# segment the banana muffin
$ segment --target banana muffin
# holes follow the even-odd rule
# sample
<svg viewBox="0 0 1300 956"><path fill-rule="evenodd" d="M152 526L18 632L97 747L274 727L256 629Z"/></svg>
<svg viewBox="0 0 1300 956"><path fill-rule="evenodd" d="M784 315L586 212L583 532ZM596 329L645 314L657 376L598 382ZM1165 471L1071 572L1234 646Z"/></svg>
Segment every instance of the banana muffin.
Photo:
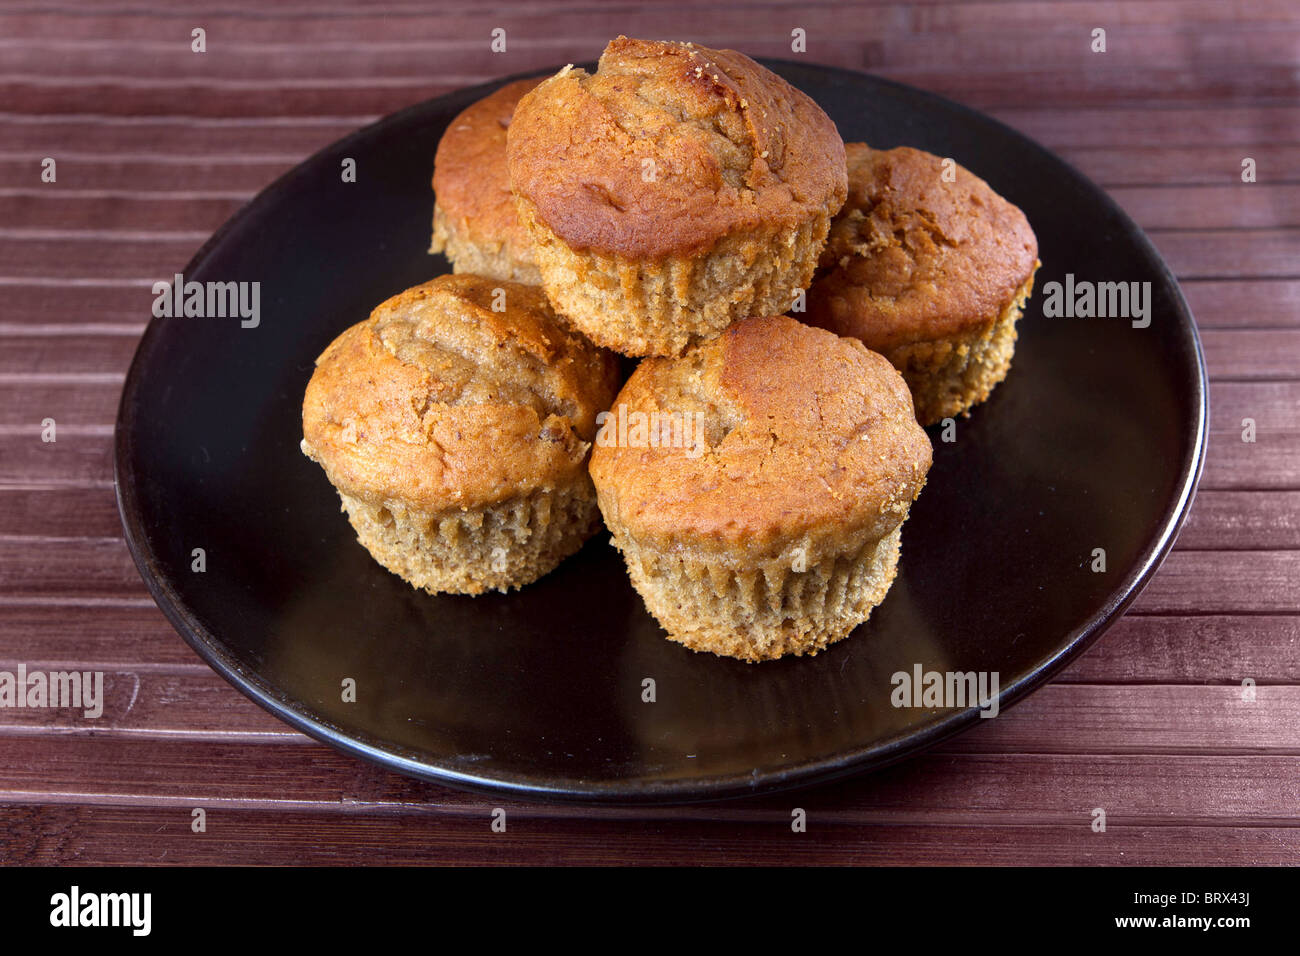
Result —
<svg viewBox="0 0 1300 956"><path fill-rule="evenodd" d="M933 453L928 438L916 421L907 385L890 363L858 342L779 316L746 319L681 357L644 360L621 390L593 448L590 467L602 513L638 592L671 639L695 649L751 661L814 653L849 634L883 599L896 574L902 524L925 481Z"/></svg>
<svg viewBox="0 0 1300 956"><path fill-rule="evenodd" d="M808 294L805 321L862 341L868 348L883 354L899 369L911 389L919 422L929 424L964 413L985 399L1008 372L1017 338L1016 323L1031 291L1038 263L1036 238L1023 212L994 192L986 182L952 162L946 168L942 158L907 146L882 152L856 142L848 145L849 199L833 223L817 276Z"/></svg>
<svg viewBox="0 0 1300 956"><path fill-rule="evenodd" d="M785 312L810 281L832 217L842 205L847 191L844 149L833 121L807 96L742 54L681 43L617 38L606 47L595 73L567 67L519 100L507 137L508 166L520 218L532 236L543 285L554 307L596 343L628 355L679 355L694 342L714 337L738 318Z"/></svg>
<svg viewBox="0 0 1300 956"><path fill-rule="evenodd" d="M607 408L617 388L617 360L558 323L538 287L467 275L445 275L386 300L366 320L344 331L318 358L302 404L303 452L324 468L360 541L378 562L416 587L429 591L473 594L522 586L548 572L599 529L600 520L586 463L598 413Z"/></svg>
<svg viewBox="0 0 1300 956"><path fill-rule="evenodd" d="M451 122L437 147L432 183L435 196L431 253L444 253L457 273L469 273L538 285L540 278L528 233L517 218L506 162L506 134L518 99L542 82L540 77L510 83L469 107Z"/></svg>

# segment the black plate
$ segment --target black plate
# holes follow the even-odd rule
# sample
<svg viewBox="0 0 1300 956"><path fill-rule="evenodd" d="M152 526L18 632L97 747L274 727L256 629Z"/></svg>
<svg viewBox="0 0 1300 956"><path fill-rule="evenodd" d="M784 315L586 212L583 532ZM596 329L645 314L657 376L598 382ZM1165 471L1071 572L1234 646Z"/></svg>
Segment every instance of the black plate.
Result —
<svg viewBox="0 0 1300 956"><path fill-rule="evenodd" d="M946 444L934 427L935 465L904 529L900 573L886 600L857 633L815 658L752 665L691 652L666 640L644 610L605 534L544 579L511 595L429 597L379 567L358 544L321 469L300 454L300 402L317 353L382 300L447 268L429 254L431 156L449 119L500 83L460 91L399 112L320 152L270 186L216 233L184 270L186 280L261 282L261 325L245 329L237 318L162 318L149 323L126 382L116 430L115 477L128 543L154 598L185 639L223 676L286 722L343 750L421 778L530 796L632 802L706 799L768 791L879 767L980 721L977 708L917 709L891 707L892 673L914 670L998 672L1001 709L1051 677L1123 612L1163 559L1189 506L1202 463L1207 417L1205 372L1194 321L1170 273L1139 229L1100 189L1036 143L976 112L911 88L843 70L774 61L769 65L822 104L847 139L884 147L906 144L955 158L1024 210L1038 235L1042 264L1009 377ZM1122 318L1043 318L1043 286L1068 274L1081 280L1152 282L1152 322L1141 330ZM357 182L342 182L343 158L356 160ZM357 702L341 701L344 678L356 680ZM656 702L642 702L642 680L656 680ZM1092 571L1094 548L1105 548L1107 571ZM191 570L195 548L205 550L206 572Z"/></svg>

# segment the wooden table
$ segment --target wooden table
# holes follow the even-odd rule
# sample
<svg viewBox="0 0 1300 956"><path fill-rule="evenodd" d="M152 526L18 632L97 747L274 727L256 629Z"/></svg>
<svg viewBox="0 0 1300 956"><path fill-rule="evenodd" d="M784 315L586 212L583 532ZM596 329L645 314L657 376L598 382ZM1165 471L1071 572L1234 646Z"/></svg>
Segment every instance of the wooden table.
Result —
<svg viewBox="0 0 1300 956"><path fill-rule="evenodd" d="M93 722L66 711L0 710L0 860L11 863L657 862L662 863L1295 863L1300 860L1300 10L1294 0L1029 2L652 4L612 2L419 4L226 0L214 14L191 2L160 3L158 13L0 1L0 669L100 669L107 673L105 716ZM988 112L1053 148L1100 183L1145 227L1178 276L1199 321L1212 382L1212 438L1200 494L1175 550L1129 614L1058 679L1000 717L908 763L851 782L753 801L645 811L548 807L467 794L402 778L333 752L268 716L200 663L151 602L124 545L114 502L110 446L119 387L149 313L151 283L179 271L210 233L272 179L322 146L394 109L503 74L594 57L613 34L668 36L788 58L792 28L806 30L808 59L863 69L938 92ZM509 811L506 834L489 829L494 806ZM807 809L807 833L790 831L793 806ZM506 29L507 52L489 52L494 27ZM42 158L57 160L57 182L41 182ZM1243 158L1257 161L1258 182L1241 182ZM1257 442L1241 442L1242 418L1257 421ZM57 442L41 441L43 419L57 420ZM191 52L193 28L206 30L206 53ZM191 832L195 807L206 809L206 833ZM1090 51L1096 27L1106 29L1106 53ZM1095 807L1108 813L1105 833L1091 829Z"/></svg>

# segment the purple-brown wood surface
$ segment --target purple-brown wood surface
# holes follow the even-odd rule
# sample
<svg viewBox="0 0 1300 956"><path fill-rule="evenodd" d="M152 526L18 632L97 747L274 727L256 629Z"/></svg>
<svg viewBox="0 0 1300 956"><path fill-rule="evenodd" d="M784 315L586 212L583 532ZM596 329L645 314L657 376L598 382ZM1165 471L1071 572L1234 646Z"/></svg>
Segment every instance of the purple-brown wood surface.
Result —
<svg viewBox="0 0 1300 956"><path fill-rule="evenodd" d="M449 2L171 3L154 6L0 2L0 670L104 670L104 716L87 721L78 710L0 709L0 863L937 863L1300 863L1300 158L1300 7L1292 0L1191 0L794 3ZM122 541L112 485L111 431L124 374L149 314L152 283L180 271L208 235L267 183L320 147L389 112L449 90L532 68L592 58L617 33L676 38L865 70L943 94L991 114L1046 144L1094 178L1144 227L1175 272L1199 321L1211 380L1212 432L1201 490L1174 552L1128 614L1058 679L1000 717L901 766L839 784L738 803L632 810L545 806L457 792L397 776L331 751L267 715L202 664L154 607ZM807 832L791 832L792 807L807 811ZM490 52L495 27L507 30L507 53ZM791 53L793 29L806 30L807 53ZM496 806L508 810L506 833L490 829ZM57 160L57 182L42 182L43 158ZM205 808L206 833L192 832L192 810ZM42 441L43 420L56 420L57 442ZM1245 158L1256 160L1257 182L1242 182ZM1106 52L1092 52L1094 29L1106 30ZM190 49L197 27L206 31L206 53ZM1093 808L1106 810L1105 832L1093 830ZM1256 422L1256 442L1241 440L1246 418Z"/></svg>

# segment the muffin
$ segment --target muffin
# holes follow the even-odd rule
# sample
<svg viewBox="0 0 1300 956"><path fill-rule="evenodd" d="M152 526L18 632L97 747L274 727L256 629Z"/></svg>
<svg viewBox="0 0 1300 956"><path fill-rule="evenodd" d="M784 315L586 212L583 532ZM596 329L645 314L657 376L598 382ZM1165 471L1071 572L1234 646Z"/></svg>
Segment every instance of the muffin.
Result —
<svg viewBox="0 0 1300 956"><path fill-rule="evenodd" d="M810 281L832 217L843 203L847 188L843 145L832 121L809 97L742 54L677 43L618 38L607 45L594 75L568 66L519 100L507 137L508 165L519 216L532 235L543 285L554 307L597 344L634 356L677 356L695 342L716 336L737 318L785 312Z"/></svg>
<svg viewBox="0 0 1300 956"><path fill-rule="evenodd" d="M506 162L506 132L518 100L542 81L538 78L512 82L470 106L452 121L438 144L432 181L435 197L431 253L444 253L457 273L468 273L538 285L540 278L528 233L517 218Z"/></svg>
<svg viewBox="0 0 1300 956"><path fill-rule="evenodd" d="M681 357L647 359L633 372L599 431L589 464L602 513L637 591L670 638L696 650L752 661L814 653L849 634L884 597L896 574L902 525L932 463L930 441L917 423L906 384L890 363L858 342L779 316L747 319Z"/></svg>
<svg viewBox="0 0 1300 956"><path fill-rule="evenodd" d="M954 182L944 182L944 159L907 146L882 152L855 142L847 146L850 197L832 225L818 273L807 296L806 322L861 340L869 349L882 353L899 369L911 389L919 421L926 425L963 413L984 400L1008 372L1017 337L1016 327L1038 266L1036 238L1022 211L996 194L983 180L953 163Z"/></svg>
<svg viewBox="0 0 1300 956"><path fill-rule="evenodd" d="M558 323L539 288L469 275L445 275L386 300L366 320L344 331L319 357L302 405L303 452L324 468L360 541L378 562L413 585L428 591L471 594L522 586L548 572L599 529L600 520L586 462L599 412L607 408L617 387L617 360Z"/></svg>

